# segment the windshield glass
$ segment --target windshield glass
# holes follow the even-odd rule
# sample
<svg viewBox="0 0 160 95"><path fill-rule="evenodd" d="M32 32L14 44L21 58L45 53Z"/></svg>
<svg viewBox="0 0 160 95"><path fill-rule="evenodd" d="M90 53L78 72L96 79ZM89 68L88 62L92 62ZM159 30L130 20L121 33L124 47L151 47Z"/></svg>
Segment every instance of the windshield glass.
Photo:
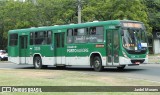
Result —
<svg viewBox="0 0 160 95"><path fill-rule="evenodd" d="M146 50L147 48L147 44L146 35L144 31L145 30L139 29L125 29L123 30L124 34L122 37L123 41L123 47L128 50Z"/></svg>

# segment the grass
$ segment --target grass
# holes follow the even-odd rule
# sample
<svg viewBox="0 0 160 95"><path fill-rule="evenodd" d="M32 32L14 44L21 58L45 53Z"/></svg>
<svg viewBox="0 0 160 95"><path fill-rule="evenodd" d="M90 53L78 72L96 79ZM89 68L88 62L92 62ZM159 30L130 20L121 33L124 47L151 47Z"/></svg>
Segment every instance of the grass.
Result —
<svg viewBox="0 0 160 95"><path fill-rule="evenodd" d="M160 56L160 54L149 54L149 56Z"/></svg>
<svg viewBox="0 0 160 95"><path fill-rule="evenodd" d="M159 86L160 84L160 83L156 82L151 82L151 81L135 79L127 78L116 76L108 76L94 75L83 72L76 71L58 70L43 70L25 69L12 69L8 70L7 69L3 70L0 70L0 86L154 86ZM91 93L87 92L56 92L48 93L50 92L43 93L45 92L39 93L25 93L17 92L7 93L1 92L0 95L38 95L36 94L45 95L100 95L98 94L105 95L107 94L112 95L145 95L156 95L159 93L153 92L155 93L147 92L140 93L136 92L129 92L125 93L121 92L89 92Z"/></svg>
<svg viewBox="0 0 160 95"><path fill-rule="evenodd" d="M150 54L149 57L149 63L160 63L160 59L159 61L160 57L160 54L153 54L155 55Z"/></svg>

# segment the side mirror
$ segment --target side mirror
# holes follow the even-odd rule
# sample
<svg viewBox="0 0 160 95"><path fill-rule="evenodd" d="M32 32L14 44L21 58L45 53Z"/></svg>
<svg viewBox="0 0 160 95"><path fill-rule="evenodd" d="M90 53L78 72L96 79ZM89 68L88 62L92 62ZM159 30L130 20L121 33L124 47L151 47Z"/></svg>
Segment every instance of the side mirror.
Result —
<svg viewBox="0 0 160 95"><path fill-rule="evenodd" d="M116 25L115 28L117 28L117 29L121 27L121 25Z"/></svg>

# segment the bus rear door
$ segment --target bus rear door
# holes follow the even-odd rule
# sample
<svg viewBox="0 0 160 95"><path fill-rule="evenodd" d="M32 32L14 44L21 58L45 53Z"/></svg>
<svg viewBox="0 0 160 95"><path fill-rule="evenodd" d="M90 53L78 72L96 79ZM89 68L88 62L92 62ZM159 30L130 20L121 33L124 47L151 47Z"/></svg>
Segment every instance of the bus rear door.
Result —
<svg viewBox="0 0 160 95"><path fill-rule="evenodd" d="M27 61L27 57L28 51L27 53L28 47L27 43L28 45L28 36L27 35L22 35L24 36L20 36L19 42L20 42L19 46L20 44L19 49L19 60L20 62L18 63L23 64L29 63Z"/></svg>
<svg viewBox="0 0 160 95"><path fill-rule="evenodd" d="M119 41L118 30L107 30L107 38L106 36L107 40L107 56L108 58L107 57L108 61L108 65L119 65Z"/></svg>
<svg viewBox="0 0 160 95"><path fill-rule="evenodd" d="M54 40L55 50L54 48L55 61L56 65L60 65L63 64L61 65L65 64L65 53L64 44L65 32L60 32L62 33L54 33Z"/></svg>

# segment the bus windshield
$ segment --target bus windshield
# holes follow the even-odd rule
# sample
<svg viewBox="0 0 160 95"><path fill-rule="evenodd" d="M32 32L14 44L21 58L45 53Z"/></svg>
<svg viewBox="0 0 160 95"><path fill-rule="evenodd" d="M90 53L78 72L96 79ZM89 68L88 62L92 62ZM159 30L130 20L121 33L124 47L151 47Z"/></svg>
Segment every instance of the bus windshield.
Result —
<svg viewBox="0 0 160 95"><path fill-rule="evenodd" d="M124 29L123 31L124 35L122 37L123 41L122 39L123 43L123 46L125 49L130 51L130 50L134 51L141 50L146 50L147 48L147 41L145 31L141 29Z"/></svg>

